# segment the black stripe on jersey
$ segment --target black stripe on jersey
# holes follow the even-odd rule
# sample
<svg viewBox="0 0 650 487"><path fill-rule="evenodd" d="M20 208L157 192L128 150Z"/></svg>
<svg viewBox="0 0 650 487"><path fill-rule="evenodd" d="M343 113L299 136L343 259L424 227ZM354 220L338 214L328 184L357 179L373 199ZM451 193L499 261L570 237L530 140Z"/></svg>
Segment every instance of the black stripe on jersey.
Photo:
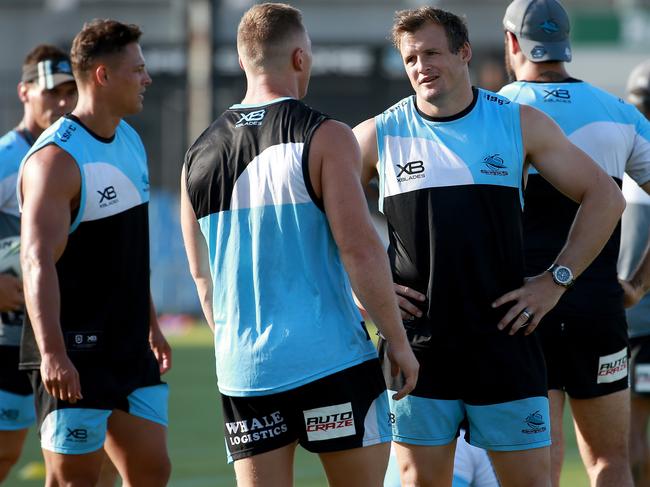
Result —
<svg viewBox="0 0 650 487"><path fill-rule="evenodd" d="M112 143L116 137L115 132L110 138L103 137L99 135L94 132L89 128L76 116L70 113L65 115L64 117L76 123L82 127L85 131L98 141L105 144Z"/></svg>
<svg viewBox="0 0 650 487"><path fill-rule="evenodd" d="M477 88L472 87L473 98L470 104L460 112L453 115L442 117L436 117L430 116L421 111L417 105L417 101L414 95L414 105L419 115L426 120L436 122L448 122L456 120L461 118L470 113L477 103L479 94Z"/></svg>
<svg viewBox="0 0 650 487"><path fill-rule="evenodd" d="M249 163L265 150L276 145L291 143L304 143L303 160L303 175L310 141L314 131L328 117L297 100L292 99L248 108L235 108L227 110L203 132L186 153L185 162L187 192L196 216L199 219L208 215L230 209L232 193L237 179L245 170ZM307 176L305 182L312 198L316 197ZM254 113L264 110L262 118L250 116ZM251 123L246 122L246 118L251 119ZM316 198L314 203L319 204Z"/></svg>
<svg viewBox="0 0 650 487"><path fill-rule="evenodd" d="M498 297L522 285L524 274L521 210L518 188L488 185L464 185L425 189L384 198L384 209L389 225L389 258L395 282L412 288L427 295L427 301L421 306L425 315L407 327L407 333L414 346L426 346L443 335L482 334L500 333L495 326L504 314L503 308L493 309L490 304Z"/></svg>
<svg viewBox="0 0 650 487"><path fill-rule="evenodd" d="M307 191L315 205L322 211L325 212L323 200L319 197L316 194L311 181L309 169L309 156L311 141L316 130L324 120L322 120L318 123L313 125L313 126L308 133L303 147L302 162L302 167L303 177Z"/></svg>

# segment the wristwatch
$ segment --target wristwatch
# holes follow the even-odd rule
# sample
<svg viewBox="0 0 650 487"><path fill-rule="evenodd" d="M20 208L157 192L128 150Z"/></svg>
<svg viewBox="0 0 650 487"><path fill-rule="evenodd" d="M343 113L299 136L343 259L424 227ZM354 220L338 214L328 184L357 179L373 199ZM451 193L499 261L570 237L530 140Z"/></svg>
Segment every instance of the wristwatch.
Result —
<svg viewBox="0 0 650 487"><path fill-rule="evenodd" d="M568 267L557 264L554 264L546 270L552 274L555 283L568 289L574 284L574 277L572 271Z"/></svg>

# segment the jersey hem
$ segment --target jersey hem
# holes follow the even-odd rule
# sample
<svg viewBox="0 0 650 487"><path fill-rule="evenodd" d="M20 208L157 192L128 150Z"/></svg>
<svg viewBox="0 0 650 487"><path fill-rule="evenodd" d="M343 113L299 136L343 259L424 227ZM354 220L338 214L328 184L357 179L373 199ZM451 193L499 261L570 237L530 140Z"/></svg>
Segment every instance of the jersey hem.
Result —
<svg viewBox="0 0 650 487"><path fill-rule="evenodd" d="M308 377L286 384L277 387L264 389L252 389L248 390L234 389L218 385L218 389L220 393L226 396L237 397L247 397L271 395L292 390L325 377L368 361L377 359L378 354L374 351L356 359L324 371L318 372Z"/></svg>

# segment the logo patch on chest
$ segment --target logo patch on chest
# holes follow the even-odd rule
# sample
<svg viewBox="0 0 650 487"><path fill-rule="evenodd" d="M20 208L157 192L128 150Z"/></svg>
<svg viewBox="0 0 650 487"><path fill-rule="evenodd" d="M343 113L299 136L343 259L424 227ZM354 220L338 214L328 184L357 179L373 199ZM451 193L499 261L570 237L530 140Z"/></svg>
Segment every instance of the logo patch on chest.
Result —
<svg viewBox="0 0 650 487"><path fill-rule="evenodd" d="M498 152L495 154L489 155L483 158L482 162L485 166L485 168L481 169L481 173L489 175L498 176L508 176L507 166L506 166L503 159Z"/></svg>
<svg viewBox="0 0 650 487"><path fill-rule="evenodd" d="M398 170L397 179L398 182L404 182L412 179L423 178L426 176L423 174L425 171L424 164L422 160L418 160L409 162L403 165L397 164L396 166Z"/></svg>

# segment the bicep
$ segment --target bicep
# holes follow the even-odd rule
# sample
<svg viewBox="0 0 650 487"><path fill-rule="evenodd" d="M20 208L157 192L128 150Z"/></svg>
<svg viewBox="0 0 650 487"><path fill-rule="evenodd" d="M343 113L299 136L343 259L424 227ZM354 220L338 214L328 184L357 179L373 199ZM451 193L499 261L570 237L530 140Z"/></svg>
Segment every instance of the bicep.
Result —
<svg viewBox="0 0 650 487"><path fill-rule="evenodd" d="M361 153L361 182L365 188L377 172L378 157L377 138L374 117L361 123L354 128L353 132L360 147Z"/></svg>
<svg viewBox="0 0 650 487"><path fill-rule="evenodd" d="M22 205L21 228L21 238L22 246L27 252L36 250L40 254L44 253L53 257L56 262L61 255L66 245L71 222L71 206L80 189L80 174L76 164L70 156L55 148L46 147L31 157L24 165L21 181Z"/></svg>
<svg viewBox="0 0 650 487"><path fill-rule="evenodd" d="M192 276L195 277L201 275L201 251L199 234L200 230L195 213L188 196L185 179L186 171L184 164L182 171L181 180L180 213L181 227L189 265Z"/></svg>
<svg viewBox="0 0 650 487"><path fill-rule="evenodd" d="M374 231L370 222L367 204L361 184L359 162L361 155L357 142L349 128L335 127L329 129L320 134L319 146L322 150L321 182L324 206L333 236L342 252L360 244L359 239L367 232Z"/></svg>

